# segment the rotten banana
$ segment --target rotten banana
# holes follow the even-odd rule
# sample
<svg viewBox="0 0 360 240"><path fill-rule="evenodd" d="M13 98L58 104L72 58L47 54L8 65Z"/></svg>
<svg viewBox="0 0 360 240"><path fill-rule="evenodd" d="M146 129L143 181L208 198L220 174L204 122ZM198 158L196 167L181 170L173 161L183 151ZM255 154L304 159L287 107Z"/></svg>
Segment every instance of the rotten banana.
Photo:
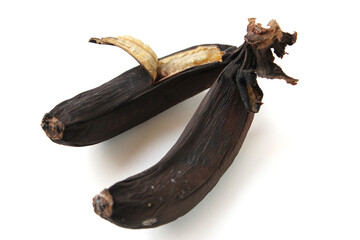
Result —
<svg viewBox="0 0 360 240"><path fill-rule="evenodd" d="M54 142L65 145L76 146L85 146L102 142L119 134L149 119L176 104L210 87L224 67L230 62L232 54L236 47L227 45L213 44L195 46L159 59L151 48L139 40L126 36L122 37L91 38L90 42L101 44L112 45L120 47L129 53L139 62L140 66L131 69L110 81L96 88L83 92L72 98L64 101L57 105L43 117L41 125L47 136Z"/></svg>
<svg viewBox="0 0 360 240"><path fill-rule="evenodd" d="M270 28L264 28L253 19L249 19L248 32L245 38L245 42L234 52L232 61L228 63L201 103L199 107L176 143L162 159L152 167L143 172L119 182L104 190L93 198L93 204L95 212L102 217L119 226L129 228L152 228L168 223L184 215L198 204L216 184L235 159L243 143L252 122L255 113L259 111L262 101L263 94L257 83L257 75L268 78L279 78L284 79L289 83L295 85L297 80L289 77L283 73L280 67L273 63L274 58L270 48L272 48L278 57L283 57L285 46L294 44L296 40L296 33L290 34L282 32L276 21L272 20L269 24Z"/></svg>

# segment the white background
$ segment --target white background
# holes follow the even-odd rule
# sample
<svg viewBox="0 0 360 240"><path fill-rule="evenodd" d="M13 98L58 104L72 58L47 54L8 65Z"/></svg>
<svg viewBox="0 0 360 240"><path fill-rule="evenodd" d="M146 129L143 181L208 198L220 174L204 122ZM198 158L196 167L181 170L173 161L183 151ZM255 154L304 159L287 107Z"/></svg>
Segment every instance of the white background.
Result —
<svg viewBox="0 0 360 240"><path fill-rule="evenodd" d="M197 1L61 1L2 1L0 5L1 152L0 171L0 239L254 239L360 239L360 211L359 102L359 25L358 8L355 1ZM159 57L197 44L216 43L239 45L243 42L248 17L258 17L259 21L266 24L272 18L276 19L284 31L298 31L298 43L286 49L289 54L281 60L276 60L287 74L300 80L298 86L291 86L280 80L258 79L265 94L261 111L257 114L244 144L233 164L216 186L200 204L185 216L169 224L151 230L131 230L118 227L100 218L93 212L92 197L104 188L118 181L144 170L159 161L177 139L204 96L204 92L172 108L139 126L111 140L89 147L77 148L58 145L47 139L40 126L41 117L58 103L79 93L102 84L137 64L128 54L118 48L87 43L90 37L132 35L150 45Z"/></svg>

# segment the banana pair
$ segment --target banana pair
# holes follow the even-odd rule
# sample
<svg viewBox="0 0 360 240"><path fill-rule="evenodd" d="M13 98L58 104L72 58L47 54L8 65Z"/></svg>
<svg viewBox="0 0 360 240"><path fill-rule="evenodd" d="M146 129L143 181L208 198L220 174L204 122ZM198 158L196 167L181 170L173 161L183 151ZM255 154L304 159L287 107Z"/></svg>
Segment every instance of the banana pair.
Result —
<svg viewBox="0 0 360 240"><path fill-rule="evenodd" d="M150 47L131 37L104 38L100 39L92 38L91 42L119 46L132 55L142 65L128 71L99 87L80 94L61 103L43 117L42 126L48 137L55 142L66 145L83 146L97 143L106 140L143 122L177 103L190 97L211 86L208 92L177 142L157 164L143 172L115 184L94 197L93 204L96 213L117 225L128 228L147 228L160 226L181 217L197 205L216 184L234 160L240 149L252 122L255 113L259 111L263 94L256 80L257 76L268 78L280 78L295 86L297 80L288 76L275 64L271 48L278 57L283 57L286 46L295 43L297 34L283 33L274 19L268 23L269 28L264 28L251 17L244 43L238 48L232 46L216 44L196 46L159 59Z"/></svg>

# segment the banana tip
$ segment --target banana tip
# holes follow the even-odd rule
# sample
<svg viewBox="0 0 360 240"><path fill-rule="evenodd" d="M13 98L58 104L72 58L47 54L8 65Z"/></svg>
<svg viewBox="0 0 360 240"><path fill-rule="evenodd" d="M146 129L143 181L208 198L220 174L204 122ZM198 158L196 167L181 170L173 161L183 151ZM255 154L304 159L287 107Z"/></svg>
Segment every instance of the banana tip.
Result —
<svg viewBox="0 0 360 240"><path fill-rule="evenodd" d="M42 129L43 129L48 137L52 140L60 140L62 139L65 128L65 125L59 120L56 117L52 116L48 113L46 113L43 118L41 124Z"/></svg>
<svg viewBox="0 0 360 240"><path fill-rule="evenodd" d="M101 39L97 38L90 38L89 41L90 43L94 43L101 44L101 42L102 44Z"/></svg>
<svg viewBox="0 0 360 240"><path fill-rule="evenodd" d="M113 199L110 193L107 189L104 189L104 190L93 198L93 205L95 213L104 218L108 218L112 215Z"/></svg>

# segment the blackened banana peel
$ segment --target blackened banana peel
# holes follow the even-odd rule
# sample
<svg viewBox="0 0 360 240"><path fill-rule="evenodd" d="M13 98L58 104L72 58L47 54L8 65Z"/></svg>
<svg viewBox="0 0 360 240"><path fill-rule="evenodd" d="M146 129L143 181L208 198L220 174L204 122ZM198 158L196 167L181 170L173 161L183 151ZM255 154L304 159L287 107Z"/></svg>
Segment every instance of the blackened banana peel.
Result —
<svg viewBox="0 0 360 240"><path fill-rule="evenodd" d="M155 54L148 46L133 38L127 36L114 38L90 39L91 42L102 44L120 46L136 58L141 65L129 70L110 81L98 87L79 94L72 98L64 101L57 105L43 117L41 125L47 136L54 142L65 145L74 146L85 146L95 144L111 138L149 119L180 102L189 98L210 87L230 60L231 53L237 48L233 46L217 44L198 45L167 56L158 60Z"/></svg>
<svg viewBox="0 0 360 240"><path fill-rule="evenodd" d="M249 19L248 33L245 38L245 42L233 54L232 60L221 73L203 100L179 139L162 160L152 167L145 171L115 184L94 197L93 204L95 212L102 217L119 226L127 228L152 228L168 223L184 215L198 204L216 184L231 164L240 150L253 119L255 113L259 111L263 94L256 80L257 76L284 79L291 84L296 84L297 80L286 76L278 66L273 63L272 48L279 57L283 57L285 46L293 44L296 40L296 34L283 33L277 23L273 20L269 23L270 27L266 29L255 23L255 19Z"/></svg>

